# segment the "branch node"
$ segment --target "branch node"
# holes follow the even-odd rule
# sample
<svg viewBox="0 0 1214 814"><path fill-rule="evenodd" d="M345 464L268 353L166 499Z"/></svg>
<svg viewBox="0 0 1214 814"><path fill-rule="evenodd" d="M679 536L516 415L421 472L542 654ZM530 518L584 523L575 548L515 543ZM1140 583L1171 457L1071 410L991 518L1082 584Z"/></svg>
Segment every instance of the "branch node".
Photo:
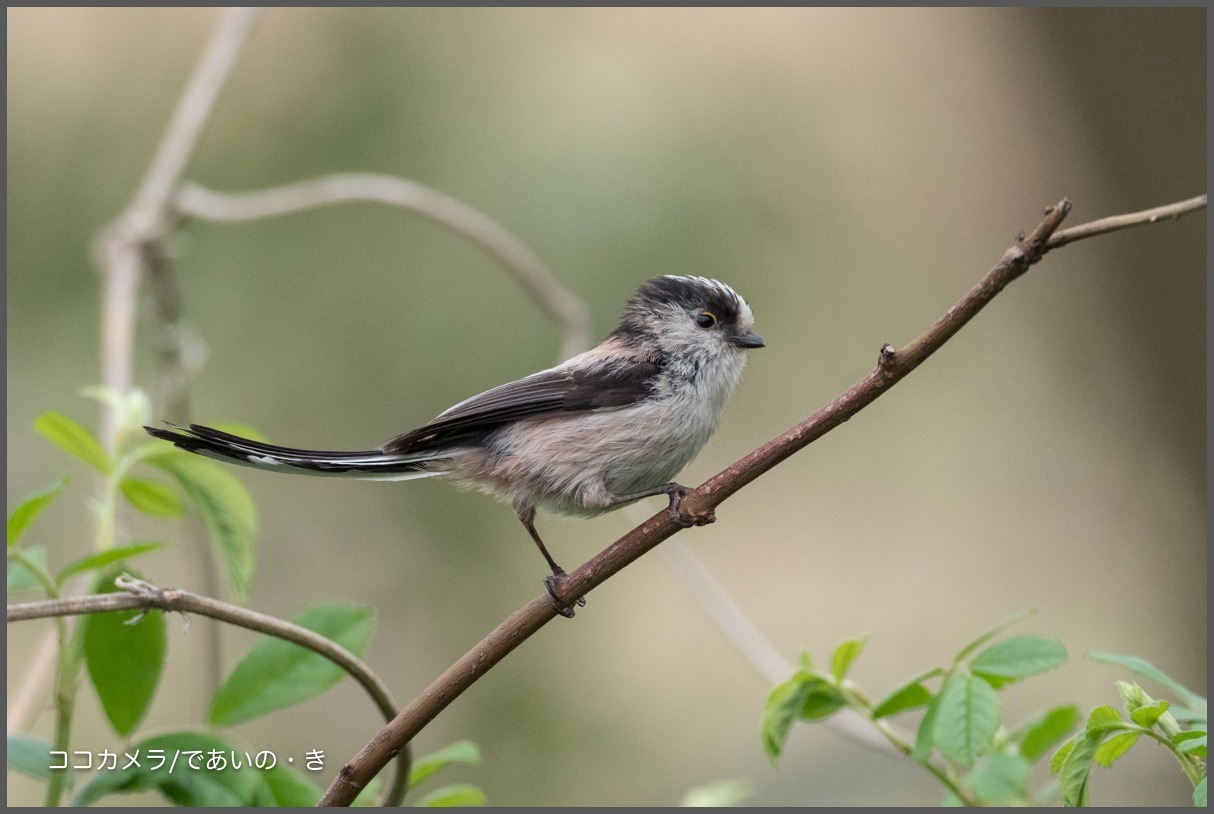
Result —
<svg viewBox="0 0 1214 814"><path fill-rule="evenodd" d="M879 351L878 368L882 373L888 374L898 360L897 350L891 343L884 343Z"/></svg>

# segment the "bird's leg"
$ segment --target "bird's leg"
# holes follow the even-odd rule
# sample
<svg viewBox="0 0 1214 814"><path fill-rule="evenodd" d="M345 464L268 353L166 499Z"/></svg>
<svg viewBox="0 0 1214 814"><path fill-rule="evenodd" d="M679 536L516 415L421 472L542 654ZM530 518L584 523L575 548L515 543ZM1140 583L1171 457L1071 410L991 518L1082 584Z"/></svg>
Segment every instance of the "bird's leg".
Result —
<svg viewBox="0 0 1214 814"><path fill-rule="evenodd" d="M528 507L517 510L518 516L546 560L553 573L544 579L545 587L552 598L559 614L571 619L575 614L572 605L565 604L555 591L555 584L558 579L565 576L566 572L558 565L547 549L534 526L535 507ZM584 607L586 603L585 597L579 597L574 602L580 607Z"/></svg>
<svg viewBox="0 0 1214 814"><path fill-rule="evenodd" d="M612 501L612 505L622 504L647 497L665 494L669 497L668 515L673 523L683 528L706 525L715 522L715 514L712 510L697 514L684 513L682 507L682 498L693 490L678 483L671 482L660 486L625 495L615 496Z"/></svg>

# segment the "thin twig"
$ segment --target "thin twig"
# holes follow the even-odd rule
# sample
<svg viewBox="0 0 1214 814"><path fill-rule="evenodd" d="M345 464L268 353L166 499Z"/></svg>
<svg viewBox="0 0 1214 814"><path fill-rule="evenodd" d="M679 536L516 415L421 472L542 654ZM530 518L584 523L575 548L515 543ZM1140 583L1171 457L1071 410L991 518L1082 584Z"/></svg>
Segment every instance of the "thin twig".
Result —
<svg viewBox="0 0 1214 814"><path fill-rule="evenodd" d="M386 685L365 662L342 646L319 634L295 624L211 598L174 588L160 588L142 580L123 575L114 582L125 593L112 593L36 601L7 605L7 622L13 622L133 609L142 610L154 609L169 612L193 613L285 640L310 650L326 658L344 670L362 686L386 720L392 720L397 713L397 705ZM409 766L405 750L391 790L384 800L386 805L399 805L407 788Z"/></svg>
<svg viewBox="0 0 1214 814"><path fill-rule="evenodd" d="M1154 223L1167 219L1175 220L1185 214L1207 207L1207 195L1203 194L1183 201L1134 213L1104 218L1056 232L1050 239L1044 248L1043 253L1075 241L1128 228L1146 223Z"/></svg>
<svg viewBox="0 0 1214 814"><path fill-rule="evenodd" d="M456 199L419 183L394 176L368 173L341 173L273 188L241 193L216 192L192 183L183 185L176 199L176 207L181 214L211 221L236 222L288 214L326 205L351 202L371 202L397 206L430 218L446 226L486 251L507 270L524 290L562 328L564 356L571 356L587 348L590 340L588 314L581 300L569 294L529 248L494 220Z"/></svg>
<svg viewBox="0 0 1214 814"><path fill-rule="evenodd" d="M1046 209L1044 218L1028 236L1017 241L971 291L922 334L900 350L886 344L880 351L877 367L839 398L691 491L683 500L684 511L691 516L711 515L715 507L755 479L846 420L887 391L944 344L1003 289L1041 259L1049 240L1072 207L1066 199ZM558 614L553 600L545 592L520 608L437 678L340 770L319 805L348 805L387 762L450 703L513 650ZM562 597L583 597L622 569L681 529L663 509L562 579L554 587Z"/></svg>

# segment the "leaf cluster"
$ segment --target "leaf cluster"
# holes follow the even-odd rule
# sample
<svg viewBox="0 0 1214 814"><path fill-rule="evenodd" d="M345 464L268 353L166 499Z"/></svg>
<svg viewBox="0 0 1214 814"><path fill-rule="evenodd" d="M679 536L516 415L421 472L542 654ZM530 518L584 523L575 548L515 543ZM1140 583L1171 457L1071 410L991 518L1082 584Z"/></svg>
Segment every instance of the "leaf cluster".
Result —
<svg viewBox="0 0 1214 814"><path fill-rule="evenodd" d="M59 412L44 413L35 427L52 442L103 476L103 495L97 507L99 532L96 549L51 572L45 547L25 545L28 530L70 483L66 476L20 501L8 514L8 592L39 590L55 598L69 579L87 574L94 592L115 592L114 580L121 572L135 573L131 561L170 545L165 542L116 543L114 532L119 505L153 517L180 518L192 511L202 519L234 593L243 599L251 585L257 510L242 483L214 462L146 438L137 427L146 420L142 397L135 393L122 404L131 420L112 452L85 426ZM60 789L72 785L73 770L52 770L54 752L72 752L66 740L81 664L114 732L126 740L136 732L156 696L169 646L163 612L153 610L104 612L86 616L70 637L59 619L60 645L57 742L22 733L8 736L9 767L48 783L48 804L56 803ZM313 759L323 768L325 755L293 755L293 767L278 755L269 767L264 754L258 763L228 733L184 729L137 739L123 750L128 754L183 754L194 750L223 769L187 771L146 760L124 769L96 772L71 800L76 805L89 805L107 795L155 789L173 804L196 806L315 806L322 790L298 768ZM343 670L319 654L268 635L257 640L213 694L208 723L213 730L222 730L318 696L342 680ZM312 604L292 621L360 655L366 650L375 623L371 609L331 603ZM471 742L461 741L414 761L409 778L410 790L451 765L480 763L479 749ZM435 789L419 800L419 806L484 805L485 795L473 785L457 784ZM370 784L356 802L373 805L380 788L378 782ZM138 468L152 468L161 478L132 473Z"/></svg>
<svg viewBox="0 0 1214 814"><path fill-rule="evenodd" d="M1013 682L1060 667L1068 657L1064 646L1054 637L1030 634L1015 636L993 644L987 644L1024 615L1019 613L964 646L947 666L937 666L911 677L875 702L847 676L867 642L867 636L844 641L834 650L828 670L817 668L807 652L802 654L800 670L770 693L766 704L762 728L763 746L773 763L779 760L794 721L820 722L842 709L852 709L871 721L898 749L923 765L945 785L951 802L978 805L1030 804L1039 801L1029 792L1030 767L1079 723L1079 711L1071 704L1045 710L1012 727L1002 724L999 692ZM913 742L904 741L886 721L913 710L924 710Z"/></svg>

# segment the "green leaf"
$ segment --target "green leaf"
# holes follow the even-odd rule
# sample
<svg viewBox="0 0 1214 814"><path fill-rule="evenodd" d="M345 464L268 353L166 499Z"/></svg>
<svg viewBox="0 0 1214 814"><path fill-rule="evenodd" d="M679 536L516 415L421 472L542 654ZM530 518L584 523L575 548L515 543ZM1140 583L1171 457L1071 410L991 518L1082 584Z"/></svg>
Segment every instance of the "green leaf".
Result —
<svg viewBox="0 0 1214 814"><path fill-rule="evenodd" d="M51 755L52 745L49 741L33 735L23 734L9 734L7 742L7 764L9 769L15 769L37 780L46 781L50 778Z"/></svg>
<svg viewBox="0 0 1214 814"><path fill-rule="evenodd" d="M126 499L137 509L145 514L162 517L181 517L185 511L185 506L178 494L169 486L157 481L127 476L120 481L119 488Z"/></svg>
<svg viewBox="0 0 1214 814"><path fill-rule="evenodd" d="M217 726L231 726L314 697L337 684L345 674L344 670L324 657L295 644L267 635L259 639L215 694L211 710L211 723ZM358 656L364 651L373 627L373 610L337 604L318 604L307 609L292 621L341 645Z"/></svg>
<svg viewBox="0 0 1214 814"><path fill-rule="evenodd" d="M1050 772L1055 775L1060 771L1065 762L1075 747L1085 736L1085 732L1079 732L1070 739L1059 747L1051 758L1050 767Z"/></svg>
<svg viewBox="0 0 1214 814"><path fill-rule="evenodd" d="M1027 801L1030 766L1029 762L1021 757L1009 755L993 755L980 761L968 776L966 781L972 791L983 803L991 805L1003 805L1015 801Z"/></svg>
<svg viewBox="0 0 1214 814"><path fill-rule="evenodd" d="M1020 741L1020 754L1032 763L1044 754L1055 744L1067 736L1081 720L1080 712L1075 705L1063 705L1049 710L1035 717L1024 727L1024 733Z"/></svg>
<svg viewBox="0 0 1214 814"><path fill-rule="evenodd" d="M925 763L931 758L936 746L934 735L934 731L940 704L940 695L936 694L929 702L916 734L916 741L911 755L913 759L920 763Z"/></svg>
<svg viewBox="0 0 1214 814"><path fill-rule="evenodd" d="M56 582L61 585L74 575L92 570L98 570L117 562L133 558L141 554L167 547L169 544L165 542L142 542L109 549L82 557L62 569L56 577Z"/></svg>
<svg viewBox="0 0 1214 814"><path fill-rule="evenodd" d="M8 562L7 579L7 588L10 593L16 593L24 591L45 588L44 584L23 562L12 560ZM44 546L32 546L21 550L25 556L45 572L47 561L47 553Z"/></svg>
<svg viewBox="0 0 1214 814"><path fill-rule="evenodd" d="M1088 782L1095 754L1104 736L1103 731L1095 734L1081 733L1072 741L1072 747L1061 762L1059 773L1061 802L1066 806L1087 806L1091 800Z"/></svg>
<svg viewBox="0 0 1214 814"><path fill-rule="evenodd" d="M1184 702L1182 703L1205 716L1207 707L1206 699L1173 679L1144 659L1138 657L1102 652L1087 652L1085 656L1095 661L1120 666L1155 682L1168 689Z"/></svg>
<svg viewBox="0 0 1214 814"><path fill-rule="evenodd" d="M992 645L977 655L970 663L970 669L974 674L984 677L995 686L1055 669L1066 662L1067 651L1060 641L1052 637L1037 635L1020 635Z"/></svg>
<svg viewBox="0 0 1214 814"><path fill-rule="evenodd" d="M49 504L60 494L70 480L67 476L62 476L54 483L43 489L28 495L9 512L7 523L7 544L9 548L16 545L26 530Z"/></svg>
<svg viewBox="0 0 1214 814"><path fill-rule="evenodd" d="M999 699L990 684L964 670L958 670L947 678L939 693L939 705L933 733L936 745L945 757L962 766L969 767L988 747L999 725L1000 707Z"/></svg>
<svg viewBox="0 0 1214 814"><path fill-rule="evenodd" d="M916 678L894 690L875 706L871 715L872 719L877 719L890 716L900 712L926 705L932 700L932 693L922 684L920 679Z"/></svg>
<svg viewBox="0 0 1214 814"><path fill-rule="evenodd" d="M869 638L868 634L841 642L834 652L832 659L832 673L836 681L842 682L854 660L860 655Z"/></svg>
<svg viewBox="0 0 1214 814"><path fill-rule="evenodd" d="M60 413L52 411L40 415L35 421L35 428L46 437L67 452L105 474L109 474L113 468L113 462L101 443L93 433L82 424Z"/></svg>
<svg viewBox="0 0 1214 814"><path fill-rule="evenodd" d="M265 770L251 766L244 752L220 737L205 733L182 731L151 737L121 751L132 754L139 752L138 765L121 770L100 772L76 795L73 804L77 806L88 805L107 794L157 790L175 805L198 807L245 807L270 805L274 800L264 778ZM224 770L206 769L213 752L223 756L227 766ZM234 755L242 765L240 769L231 768Z"/></svg>
<svg viewBox="0 0 1214 814"><path fill-rule="evenodd" d="M837 689L824 680L818 679L806 697L800 712L800 718L804 720L815 721L826 719L847 704L846 699L839 693Z"/></svg>
<svg viewBox="0 0 1214 814"><path fill-rule="evenodd" d="M148 456L147 461L171 474L178 482L203 520L219 558L224 562L229 580L237 596L242 599L247 596L254 568L253 545L257 522L256 508L249 494L240 481L215 462L168 446L164 451Z"/></svg>
<svg viewBox="0 0 1214 814"><path fill-rule="evenodd" d="M1165 713L1169 708L1169 704L1163 700L1159 700L1147 706L1140 707L1132 711L1130 716L1133 721L1144 728L1150 728L1154 726L1159 717Z"/></svg>
<svg viewBox="0 0 1214 814"><path fill-rule="evenodd" d="M792 678L776 686L769 695L765 705L761 734L765 751L773 764L777 763L792 724L800 715L806 699L813 690L813 686L819 679L800 670Z"/></svg>
<svg viewBox="0 0 1214 814"><path fill-rule="evenodd" d="M427 779L448 766L456 763L478 765L481 760L480 748L472 741L462 740L453 743L435 752L421 757L414 761L409 773L408 788L412 790Z"/></svg>
<svg viewBox="0 0 1214 814"><path fill-rule="evenodd" d="M1203 777L1196 787L1193 793L1193 797L1194 805L1199 808L1207 808L1207 778Z"/></svg>
<svg viewBox="0 0 1214 814"><path fill-rule="evenodd" d="M1094 755L1095 761L1103 767L1108 768L1134 745L1139 736L1139 732L1125 732L1107 738L1097 749Z"/></svg>
<svg viewBox="0 0 1214 814"><path fill-rule="evenodd" d="M91 614L82 621L85 664L103 708L114 730L121 736L129 735L144 717L153 699L163 670L166 646L166 625L162 612L155 610L146 611L124 610ZM110 593L119 590L112 584L116 573L102 575L94 589L100 593Z"/></svg>
<svg viewBox="0 0 1214 814"><path fill-rule="evenodd" d="M263 779L274 806L296 808L317 806L323 791L299 772L281 763L276 763L273 768L263 771Z"/></svg>
<svg viewBox="0 0 1214 814"><path fill-rule="evenodd" d="M1177 746L1177 751L1183 754L1191 754L1204 760L1207 756L1207 733L1203 731L1187 731L1179 733L1171 738L1172 742Z"/></svg>
<svg viewBox="0 0 1214 814"><path fill-rule="evenodd" d="M1097 734L1114 729L1124 728L1124 722L1119 712L1114 707L1103 705L1094 708L1089 714L1085 727L1085 732L1089 734Z"/></svg>
<svg viewBox="0 0 1214 814"><path fill-rule="evenodd" d="M725 780L689 789L680 802L680 807L736 807L753 795L750 785L746 781L738 780Z"/></svg>
<svg viewBox="0 0 1214 814"><path fill-rule="evenodd" d="M1021 621L1031 615L1032 611L1020 611L1008 617L965 646L955 657L954 663L959 663L987 642L1011 626Z"/></svg>
<svg viewBox="0 0 1214 814"><path fill-rule="evenodd" d="M457 784L440 788L426 795L415 804L420 807L485 806L487 801L483 792L475 786L468 784Z"/></svg>

